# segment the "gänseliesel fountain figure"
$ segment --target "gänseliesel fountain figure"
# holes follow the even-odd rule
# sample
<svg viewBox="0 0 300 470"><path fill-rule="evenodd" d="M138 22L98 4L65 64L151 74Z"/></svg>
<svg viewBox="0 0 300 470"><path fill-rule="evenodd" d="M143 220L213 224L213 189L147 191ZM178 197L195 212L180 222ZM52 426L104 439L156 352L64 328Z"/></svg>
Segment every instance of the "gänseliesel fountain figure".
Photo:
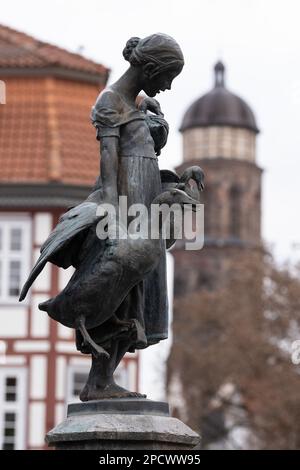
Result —
<svg viewBox="0 0 300 470"><path fill-rule="evenodd" d="M166 250L175 240L165 240L161 235L157 238L128 238L99 237L97 226L104 216L97 211L100 205L109 204L119 213L120 196L126 196L128 208L134 204L141 204L150 209L151 204L178 204L183 208L187 203L194 208L199 202L189 184L190 177L194 179L199 190L203 190L203 172L197 167L186 170L181 177L167 170L159 171L158 160L162 147L166 144L169 130L158 102L153 97L161 91L170 90L172 82L180 73L184 64L183 52L175 40L167 35L158 33L142 39L135 37L128 40L122 56L131 64L124 74L114 83L102 91L92 109L91 117L100 146L100 171L91 194L84 202L66 212L41 248L41 254L22 290L20 300L24 299L30 287L48 261L62 268L74 267L75 271L65 288L55 297L40 304L39 308L61 324L76 330L76 344L79 351L92 356L92 365L88 380L80 396L82 401L145 396L120 387L114 380L113 374L125 353L145 348L168 337L168 307L166 283ZM108 235L112 227L121 226L121 220L117 215L113 221L108 216L106 228ZM142 90L147 96L138 96ZM127 224L132 221L129 216ZM147 223L153 222L150 217Z"/></svg>

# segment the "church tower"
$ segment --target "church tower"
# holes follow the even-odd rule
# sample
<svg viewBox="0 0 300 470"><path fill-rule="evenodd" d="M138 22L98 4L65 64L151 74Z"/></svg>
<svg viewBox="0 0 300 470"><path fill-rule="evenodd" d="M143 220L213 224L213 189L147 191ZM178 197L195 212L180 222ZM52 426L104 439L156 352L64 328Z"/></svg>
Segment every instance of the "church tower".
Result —
<svg viewBox="0 0 300 470"><path fill-rule="evenodd" d="M205 239L204 248L200 251L184 251L179 244L173 251L175 264L174 289L175 298L203 288L213 289L222 284L232 263L246 250L259 248L261 241L261 170L256 163L256 137L259 132L253 112L245 101L227 89L225 83L225 67L221 61L214 66L214 88L195 101L187 110L183 118L180 130L183 138L183 162L177 169L179 175L187 166L200 165L205 173L205 190L203 194L204 210Z"/></svg>

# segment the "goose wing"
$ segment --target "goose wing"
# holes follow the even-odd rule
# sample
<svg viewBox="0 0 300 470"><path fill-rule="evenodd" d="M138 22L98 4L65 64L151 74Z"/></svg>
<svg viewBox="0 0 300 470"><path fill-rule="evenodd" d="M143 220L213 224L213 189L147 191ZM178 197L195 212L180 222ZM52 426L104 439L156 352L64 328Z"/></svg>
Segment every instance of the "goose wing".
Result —
<svg viewBox="0 0 300 470"><path fill-rule="evenodd" d="M75 250L71 248L78 248L78 241L76 244L74 238L94 224L100 218L96 215L97 207L97 202L89 198L79 205L71 209L60 217L58 224L41 247L40 255L28 278L23 287L20 295L19 302L25 298L30 287L34 281L41 272L48 261L64 268L71 266L72 262L72 254ZM66 250L62 251L63 247Z"/></svg>

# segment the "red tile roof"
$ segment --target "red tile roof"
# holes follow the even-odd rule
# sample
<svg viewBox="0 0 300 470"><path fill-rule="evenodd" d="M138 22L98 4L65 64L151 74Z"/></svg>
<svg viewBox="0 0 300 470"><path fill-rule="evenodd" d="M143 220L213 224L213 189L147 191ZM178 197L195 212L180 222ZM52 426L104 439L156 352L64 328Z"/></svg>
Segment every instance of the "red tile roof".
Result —
<svg viewBox="0 0 300 470"><path fill-rule="evenodd" d="M0 70L3 68L33 68L58 67L100 75L102 79L110 71L104 66L75 53L70 52L61 48L38 40L24 33L17 31L5 26L0 25Z"/></svg>
<svg viewBox="0 0 300 470"><path fill-rule="evenodd" d="M18 75L4 76L6 87L6 105L0 105L0 182L41 183L58 182L79 185L92 185L99 171L99 144L95 138L95 131L90 122L90 110L101 88L97 82L69 77L59 78L51 73L38 76L26 74L26 66L37 68L50 65L61 67L69 66L94 73L95 70L108 72L104 67L80 56L49 45L42 43L28 36L5 27L0 27L0 79L2 65L15 67L18 63Z"/></svg>

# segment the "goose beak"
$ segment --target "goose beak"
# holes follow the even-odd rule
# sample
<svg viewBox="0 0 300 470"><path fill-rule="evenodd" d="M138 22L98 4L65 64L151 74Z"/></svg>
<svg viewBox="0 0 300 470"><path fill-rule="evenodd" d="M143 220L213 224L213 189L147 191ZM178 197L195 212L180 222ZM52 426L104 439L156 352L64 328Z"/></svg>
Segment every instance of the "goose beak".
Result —
<svg viewBox="0 0 300 470"><path fill-rule="evenodd" d="M199 191L203 191L205 187L203 179L202 178L198 186Z"/></svg>
<svg viewBox="0 0 300 470"><path fill-rule="evenodd" d="M203 171L199 168L195 175L196 176L194 180L196 183L199 191L203 191L205 187L204 181L205 177Z"/></svg>

